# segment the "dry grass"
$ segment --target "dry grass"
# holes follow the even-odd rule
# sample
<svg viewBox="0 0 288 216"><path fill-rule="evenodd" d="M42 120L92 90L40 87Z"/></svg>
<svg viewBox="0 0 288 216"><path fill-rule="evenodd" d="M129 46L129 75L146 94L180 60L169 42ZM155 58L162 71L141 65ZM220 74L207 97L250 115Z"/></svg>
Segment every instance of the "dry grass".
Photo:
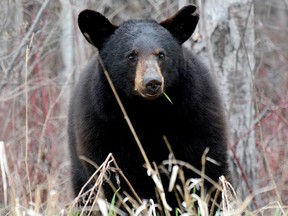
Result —
<svg viewBox="0 0 288 216"><path fill-rule="evenodd" d="M100 211L102 215L108 215L123 214L123 210L130 215L158 215L161 211L161 214L168 215L211 215L208 208L208 200L212 199L216 200L218 195L221 193L223 200L223 208L221 205L222 213L225 215L239 215L248 206L241 206L237 201L236 195L230 183L226 181L225 177L221 177L220 184L215 183L215 185L219 191L214 197L211 197L211 193L205 192L203 184L204 180L209 180L209 178L205 175L198 179L184 179L183 171L180 167L184 167L195 170L191 165L181 161L172 160L164 161L160 167L153 170L150 172L156 172L155 176L151 177L155 183L155 188L158 193L158 202L155 200L141 200L136 193L132 194L121 194L118 192L119 186L113 185L107 178L106 174L110 172L114 172L123 177L127 181L120 184L129 184L130 188L134 191L133 187L121 171L112 155L110 154L102 165L98 167L94 174L90 179L89 182L95 182L92 189L80 196L76 197L70 205L65 211L66 213L81 214L87 214ZM159 170L169 175L171 187L177 188L177 192L180 203L178 208L174 213L166 200L165 195L161 181ZM112 200L104 200L104 199L101 193L101 187L104 181L109 183L115 194ZM85 205L81 208L76 204L80 201L81 203L88 194L88 198L84 201ZM183 184L175 184L176 177ZM213 208L215 209L219 207L213 206L210 212L214 212ZM195 193L196 189L201 192L199 195Z"/></svg>
<svg viewBox="0 0 288 216"><path fill-rule="evenodd" d="M87 6L81 3L62 1L16 1L2 0L0 4L0 101L0 198L0 215L74 215L76 209L70 189L69 166L66 132L67 103L72 85L93 51L85 42L77 28L76 21L78 12L86 7L95 8L105 12L116 23L131 17L146 18L153 14L153 18L161 19L177 9L178 1L152 1L148 0L134 1L101 1L88 1ZM254 98L259 111L255 117L255 128L247 128L248 133L253 130L257 135L257 151L255 155L258 164L250 164L258 169L255 181L256 188L251 188L252 193L245 200L237 199L233 188L222 178L223 215L237 215L244 211L248 215L287 215L288 195L288 147L288 75L287 18L287 3L265 1L265 4L255 0L259 7L256 7L257 65L255 85L257 90ZM141 215L156 215L154 209L161 208L153 201L142 202L136 195L121 195L116 192L116 198L108 203L102 199L95 200L95 208L99 208L103 215L114 215L112 209L117 209L121 205L130 204L125 207L128 212ZM156 170L165 168L171 177L171 185L178 177L183 184L178 186L182 194L197 186L201 187L201 182L197 179L181 179L177 165L185 165L171 159L164 162L162 166L157 168L151 164L149 168L151 173L155 172L154 179L161 196L161 186ZM69 72L65 73L67 66L65 62L65 48L61 48L64 8L70 8L73 34L64 39L71 41L73 49ZM171 215L203 215L207 214L207 194L191 195L186 193L181 200L187 203L198 202L199 210L183 207L180 213L171 213ZM100 166L97 175L101 177L96 181L95 189L100 188L106 171L117 168L117 164L111 156ZM251 208L250 203L256 203L256 207ZM172 171L172 161L176 171ZM231 160L238 160L233 156Z"/></svg>

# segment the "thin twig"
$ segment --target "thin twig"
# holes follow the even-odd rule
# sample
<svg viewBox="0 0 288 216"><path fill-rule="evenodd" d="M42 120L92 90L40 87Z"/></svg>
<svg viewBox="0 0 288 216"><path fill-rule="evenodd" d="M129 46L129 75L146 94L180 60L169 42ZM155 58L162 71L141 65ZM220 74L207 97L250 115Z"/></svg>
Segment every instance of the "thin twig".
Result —
<svg viewBox="0 0 288 216"><path fill-rule="evenodd" d="M153 170L148 158L143 147L137 134L129 118L122 102L118 94L112 81L108 72L100 55L98 55L98 58L105 75L110 86L116 99L119 106L129 127L137 144L142 155L147 166L148 172L149 170L151 171Z"/></svg>
<svg viewBox="0 0 288 216"><path fill-rule="evenodd" d="M28 67L29 57L31 49L34 36L34 33L33 33L29 44L26 49L25 64L25 160L26 174L28 182L28 186L29 192L30 202L32 202L31 185L29 173L28 160L29 139L29 131L28 118L29 120L28 105Z"/></svg>
<svg viewBox="0 0 288 216"><path fill-rule="evenodd" d="M2 178L3 185L4 197L4 206L7 206L8 204L8 188L7 175L8 171L7 160L5 149L5 146L3 141L0 141L0 167Z"/></svg>
<svg viewBox="0 0 288 216"><path fill-rule="evenodd" d="M114 165L119 173L126 183L132 192L136 199L140 204L142 204L142 200L141 199L138 195L137 193L128 179L124 174L118 165L116 160L112 154L112 156Z"/></svg>

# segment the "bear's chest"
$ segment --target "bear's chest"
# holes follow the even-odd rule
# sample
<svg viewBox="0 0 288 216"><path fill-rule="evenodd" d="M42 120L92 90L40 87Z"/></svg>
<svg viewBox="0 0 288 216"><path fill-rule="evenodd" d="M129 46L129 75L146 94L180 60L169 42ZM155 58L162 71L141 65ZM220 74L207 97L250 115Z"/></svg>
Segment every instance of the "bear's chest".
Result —
<svg viewBox="0 0 288 216"><path fill-rule="evenodd" d="M117 145L114 144L115 156L120 158L123 157L127 160L135 161L135 157L142 160L142 157L138 146L135 140L135 134L138 137L147 155L150 160L159 163L168 158L169 152L167 147L164 141L163 136L167 136L175 133L179 128L178 121L175 120L175 115L166 111L149 110L143 111L140 113L134 110L133 112L129 112L129 120L131 121L133 128L132 130L128 125L125 119L123 118L116 123L114 123L109 134L114 135L109 137L109 140L117 141ZM131 131L134 130L135 133Z"/></svg>

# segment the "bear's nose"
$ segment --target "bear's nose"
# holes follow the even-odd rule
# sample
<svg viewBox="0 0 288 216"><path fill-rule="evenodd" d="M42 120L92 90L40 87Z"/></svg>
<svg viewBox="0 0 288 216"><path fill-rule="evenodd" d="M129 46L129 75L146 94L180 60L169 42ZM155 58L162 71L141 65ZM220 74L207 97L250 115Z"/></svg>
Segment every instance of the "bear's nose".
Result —
<svg viewBox="0 0 288 216"><path fill-rule="evenodd" d="M160 76L158 79L158 77L156 78L152 78L144 79L144 84L146 88L147 89L149 94L155 94L161 89L162 83Z"/></svg>

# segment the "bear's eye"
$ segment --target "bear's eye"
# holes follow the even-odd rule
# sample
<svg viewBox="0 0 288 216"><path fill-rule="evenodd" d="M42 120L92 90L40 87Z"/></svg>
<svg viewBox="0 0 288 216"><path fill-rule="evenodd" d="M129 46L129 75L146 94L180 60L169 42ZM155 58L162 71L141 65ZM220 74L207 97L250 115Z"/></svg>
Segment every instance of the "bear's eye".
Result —
<svg viewBox="0 0 288 216"><path fill-rule="evenodd" d="M134 51L133 53L129 54L127 57L128 60L132 62L136 61L137 57L137 55Z"/></svg>
<svg viewBox="0 0 288 216"><path fill-rule="evenodd" d="M158 60L162 61L163 60L165 59L165 54L163 52L159 52L157 56Z"/></svg>

